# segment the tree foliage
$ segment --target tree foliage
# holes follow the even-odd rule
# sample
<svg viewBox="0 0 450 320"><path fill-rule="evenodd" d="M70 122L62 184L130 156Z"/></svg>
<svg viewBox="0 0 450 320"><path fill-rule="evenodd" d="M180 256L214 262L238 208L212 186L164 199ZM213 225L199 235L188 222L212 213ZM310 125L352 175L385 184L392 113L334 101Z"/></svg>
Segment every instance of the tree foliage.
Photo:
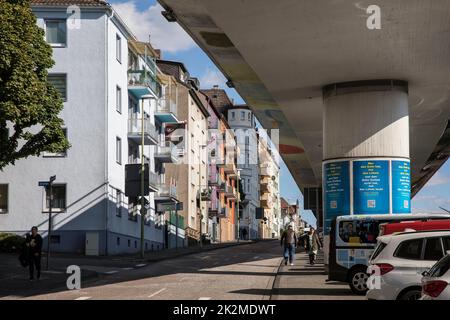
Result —
<svg viewBox="0 0 450 320"><path fill-rule="evenodd" d="M63 102L57 90L47 81L48 69L53 66L52 49L50 45L45 42L43 30L36 25L36 18L30 8L29 0L0 0L0 141L0 170L10 164L14 164L16 160L30 156L39 156L43 151L54 152L61 152L67 149L69 145L62 128L63 121L58 115L63 107Z"/></svg>

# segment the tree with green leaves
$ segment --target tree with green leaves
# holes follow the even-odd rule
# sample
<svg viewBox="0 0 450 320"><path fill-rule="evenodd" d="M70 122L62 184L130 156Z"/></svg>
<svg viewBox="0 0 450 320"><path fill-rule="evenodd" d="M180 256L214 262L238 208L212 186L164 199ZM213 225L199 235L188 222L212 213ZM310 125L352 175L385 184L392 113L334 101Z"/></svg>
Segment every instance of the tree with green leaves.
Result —
<svg viewBox="0 0 450 320"><path fill-rule="evenodd" d="M54 152L62 152L70 147L62 129L63 121L58 115L63 108L63 102L57 90L47 81L48 69L55 65L52 56L52 48L45 42L43 30L37 26L35 16L31 10L29 0L0 0L0 142L0 170L4 169L7 165L14 164L16 160L30 156L39 156L43 151Z"/></svg>

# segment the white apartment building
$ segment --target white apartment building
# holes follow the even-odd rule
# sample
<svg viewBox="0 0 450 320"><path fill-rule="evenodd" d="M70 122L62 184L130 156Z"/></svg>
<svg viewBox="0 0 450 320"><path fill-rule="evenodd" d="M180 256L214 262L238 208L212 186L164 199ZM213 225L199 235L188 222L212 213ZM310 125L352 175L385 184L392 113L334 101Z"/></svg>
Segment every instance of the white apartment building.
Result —
<svg viewBox="0 0 450 320"><path fill-rule="evenodd" d="M242 185L242 189L245 194L245 198L242 202L242 210L240 210L240 221L239 225L241 238L245 228L248 239L255 239L261 237L258 230L260 222L256 217L256 208L260 207L259 159L258 158L258 140L255 128L256 128L254 115L250 108L245 105L236 105L231 107L227 108L227 118L230 128L233 129L240 151L237 163L238 168Z"/></svg>
<svg viewBox="0 0 450 320"><path fill-rule="evenodd" d="M156 213L156 202L170 202L177 198L173 188L168 193L164 175L164 163L176 161L171 155L174 151L165 149L164 128L165 119L175 117L173 109L165 108L158 99L167 89L160 85L155 60L156 53L149 44L138 42L122 20L110 6L99 0L84 1L80 7L81 15L76 24L72 24L72 11L67 8L74 1L40 1L32 1L32 8L37 18L37 24L44 29L46 38L53 48L54 67L49 71L49 79L57 88L64 99L64 108L61 114L71 148L64 153L43 155L20 160L0 173L0 190L2 198L7 198L6 210L0 210L0 232L26 233L33 226L37 226L47 242L49 193L38 185L38 181L48 181L50 176L55 175L51 245L51 251L84 253L96 255L130 253L139 251L140 225L140 209L137 199L125 197L125 164L140 163L141 155L140 143L141 123L143 117L145 135L144 160L150 167L150 195L146 197L145 250L162 250L166 244L166 234L165 215Z"/></svg>

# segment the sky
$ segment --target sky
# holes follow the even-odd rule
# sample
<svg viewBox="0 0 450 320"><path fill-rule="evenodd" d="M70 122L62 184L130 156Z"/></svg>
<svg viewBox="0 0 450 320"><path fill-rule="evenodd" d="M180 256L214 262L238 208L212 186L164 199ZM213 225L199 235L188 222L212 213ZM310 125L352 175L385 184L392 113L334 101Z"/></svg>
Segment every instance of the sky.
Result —
<svg viewBox="0 0 450 320"><path fill-rule="evenodd" d="M155 48L162 50L162 59L173 60L183 62L189 71L191 76L199 78L201 87L206 89L216 85L226 90L231 99L236 103L245 103L236 91L227 87L225 83L226 79L209 58L177 23L168 23L161 14L162 8L155 0L109 0L111 4L131 30L140 41L150 41ZM443 212L440 206L450 210L450 160L442 167L412 200L412 212ZM281 196L291 203L295 203L297 199L303 204L303 197L297 185L290 174L285 164L281 161ZM303 210L302 217L310 224L315 225L315 218L310 210Z"/></svg>

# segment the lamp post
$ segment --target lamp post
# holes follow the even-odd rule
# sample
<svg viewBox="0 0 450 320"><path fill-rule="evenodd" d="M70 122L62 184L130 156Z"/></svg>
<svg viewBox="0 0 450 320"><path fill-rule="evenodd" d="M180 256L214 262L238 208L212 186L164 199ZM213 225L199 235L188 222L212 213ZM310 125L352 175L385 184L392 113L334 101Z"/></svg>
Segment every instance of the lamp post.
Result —
<svg viewBox="0 0 450 320"><path fill-rule="evenodd" d="M200 234L199 238L199 245L201 249L203 247L202 230L202 226L203 218L202 209L201 188L202 184L201 177L201 150L208 146L206 145L199 144L199 157L198 155L199 163L199 190L198 194L199 198L199 212L200 210L199 217L199 230Z"/></svg>
<svg viewBox="0 0 450 320"><path fill-rule="evenodd" d="M240 173L242 169L237 169L237 241L239 244L240 238L240 206L239 208L240 200L240 192L239 187L240 177Z"/></svg>
<svg viewBox="0 0 450 320"><path fill-rule="evenodd" d="M52 221L52 217L53 197L53 191L52 187L53 183L56 179L56 175L49 177L48 189L49 193L49 214L48 227L47 248L47 253L46 270L49 270L50 248L51 237Z"/></svg>

